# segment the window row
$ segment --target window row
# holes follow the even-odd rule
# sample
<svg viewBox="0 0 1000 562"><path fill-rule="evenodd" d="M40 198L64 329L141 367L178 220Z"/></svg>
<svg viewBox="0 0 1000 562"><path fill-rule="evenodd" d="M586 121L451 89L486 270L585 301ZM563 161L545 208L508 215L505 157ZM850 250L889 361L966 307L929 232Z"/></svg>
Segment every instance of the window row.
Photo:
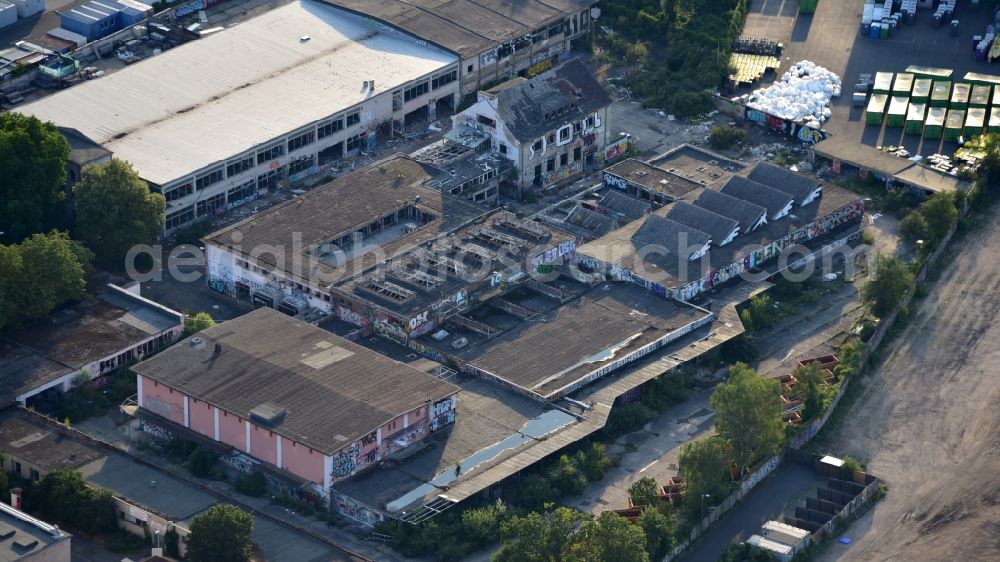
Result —
<svg viewBox="0 0 1000 562"><path fill-rule="evenodd" d="M421 96L429 91L429 85L427 81L424 81L404 91L404 102L408 102Z"/></svg>
<svg viewBox="0 0 1000 562"><path fill-rule="evenodd" d="M222 181L225 177L223 168L221 167L196 177L195 186L197 190L202 190L209 186Z"/></svg>
<svg viewBox="0 0 1000 562"><path fill-rule="evenodd" d="M457 80L457 70L453 70L450 72L442 75L433 79L431 83L432 90L435 90Z"/></svg>

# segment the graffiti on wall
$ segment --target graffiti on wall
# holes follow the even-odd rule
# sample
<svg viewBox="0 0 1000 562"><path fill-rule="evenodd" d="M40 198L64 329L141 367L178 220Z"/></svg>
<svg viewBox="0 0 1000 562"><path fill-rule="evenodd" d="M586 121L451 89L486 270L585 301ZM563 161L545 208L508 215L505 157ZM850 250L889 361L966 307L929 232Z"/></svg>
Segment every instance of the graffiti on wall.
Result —
<svg viewBox="0 0 1000 562"><path fill-rule="evenodd" d="M427 431L427 426L426 422L418 422L401 430L382 440L383 458L384 458L406 447L422 438Z"/></svg>
<svg viewBox="0 0 1000 562"><path fill-rule="evenodd" d="M354 473L357 467L356 462L360 449L359 443L355 442L333 455L333 465L332 474L334 478L344 478Z"/></svg>
<svg viewBox="0 0 1000 562"><path fill-rule="evenodd" d="M827 138L827 134L820 129L817 129L772 115L762 111L748 107L745 107L744 119L778 133L789 136L803 142L807 142L813 144L817 143Z"/></svg>
<svg viewBox="0 0 1000 562"><path fill-rule="evenodd" d="M337 306L337 316L339 320L343 321L356 326L362 326L363 324L361 315L346 307L342 306Z"/></svg>
<svg viewBox="0 0 1000 562"><path fill-rule="evenodd" d="M236 470L242 473L248 474L252 474L260 463L256 460L242 453L234 452L233 454L223 456L222 461Z"/></svg>
<svg viewBox="0 0 1000 562"><path fill-rule="evenodd" d="M151 436L154 440L161 441L165 441L169 440L172 434L165 428L157 424L150 422L147 420L140 419L140 424L139 426L140 430Z"/></svg>
<svg viewBox="0 0 1000 562"><path fill-rule="evenodd" d="M608 145L601 154L602 159L606 162L611 160L628 152L629 147L634 141L632 137L628 136L629 137L624 137Z"/></svg>
<svg viewBox="0 0 1000 562"><path fill-rule="evenodd" d="M557 246L549 249L533 258L531 263L532 269L536 271L543 265L556 263L561 258L575 251L576 247L575 238L561 243Z"/></svg>
<svg viewBox="0 0 1000 562"><path fill-rule="evenodd" d="M431 410L430 431L434 432L450 424L454 423L455 419L456 401L456 397L453 396L443 400L433 403Z"/></svg>
<svg viewBox="0 0 1000 562"><path fill-rule="evenodd" d="M606 186L623 191L627 191L627 179L617 176L605 171L603 175L603 181Z"/></svg>
<svg viewBox="0 0 1000 562"><path fill-rule="evenodd" d="M361 503L343 494L335 492L331 492L331 506L335 511L344 516L355 520L364 524L373 526L385 519L380 512L376 511Z"/></svg>
<svg viewBox="0 0 1000 562"><path fill-rule="evenodd" d="M146 396L144 402L144 407L149 410L167 419L171 419L175 406L174 404L158 398Z"/></svg>

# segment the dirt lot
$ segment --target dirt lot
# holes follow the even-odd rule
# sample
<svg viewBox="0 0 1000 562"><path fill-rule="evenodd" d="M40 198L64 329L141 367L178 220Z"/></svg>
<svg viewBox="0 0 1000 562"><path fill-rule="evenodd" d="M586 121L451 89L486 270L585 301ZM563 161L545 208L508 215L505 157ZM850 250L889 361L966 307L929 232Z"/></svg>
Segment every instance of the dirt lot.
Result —
<svg viewBox="0 0 1000 562"><path fill-rule="evenodd" d="M863 394L847 409L844 422L828 449L857 457L890 486L889 496L845 533L855 541L849 546L834 543L821 560L995 560L1000 550L1000 481L997 476L1000 465L1000 349L997 345L1000 329L1000 219L993 217L952 250L962 254L949 263L929 295L919 305L911 325L890 345L885 362L863 381Z"/></svg>

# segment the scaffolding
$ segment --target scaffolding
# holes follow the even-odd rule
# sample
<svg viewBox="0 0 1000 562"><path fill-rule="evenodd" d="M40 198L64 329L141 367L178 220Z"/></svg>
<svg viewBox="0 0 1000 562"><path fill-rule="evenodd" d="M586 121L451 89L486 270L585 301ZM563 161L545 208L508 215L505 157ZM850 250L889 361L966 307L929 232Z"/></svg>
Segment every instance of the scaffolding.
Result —
<svg viewBox="0 0 1000 562"><path fill-rule="evenodd" d="M399 285L387 281L370 278L362 283L359 288L367 291L379 296L385 297L399 303L409 300L416 296L415 292Z"/></svg>
<svg viewBox="0 0 1000 562"><path fill-rule="evenodd" d="M541 240L546 238L550 235L550 231L540 224L530 220L521 219L512 213L505 211L499 212L493 222L494 225L503 227L525 236L533 240Z"/></svg>

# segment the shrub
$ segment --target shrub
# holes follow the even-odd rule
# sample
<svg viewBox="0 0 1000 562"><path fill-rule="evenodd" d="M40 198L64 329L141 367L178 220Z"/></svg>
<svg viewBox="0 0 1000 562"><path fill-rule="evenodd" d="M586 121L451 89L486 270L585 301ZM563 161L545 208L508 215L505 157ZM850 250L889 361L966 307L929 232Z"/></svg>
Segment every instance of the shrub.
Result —
<svg viewBox="0 0 1000 562"><path fill-rule="evenodd" d="M613 465L613 461L607 452L605 445L599 442L593 442L585 449L579 451L575 454L574 461L581 472L585 475L588 480L595 481L600 480L606 473L609 468Z"/></svg>
<svg viewBox="0 0 1000 562"><path fill-rule="evenodd" d="M217 479L221 477L221 471L217 464L217 456L211 452L201 447L196 446L190 454L188 458L188 468L194 476L205 478L213 478Z"/></svg>
<svg viewBox="0 0 1000 562"><path fill-rule="evenodd" d="M709 143L713 149L720 150L728 149L740 143L746 143L748 135L745 130L725 125L718 125L710 128L709 139Z"/></svg>
<svg viewBox="0 0 1000 562"><path fill-rule="evenodd" d="M247 476L240 476L235 480L234 485L236 490L244 494L254 497L261 497L265 495L266 491L266 480L262 474L256 472Z"/></svg>
<svg viewBox="0 0 1000 562"><path fill-rule="evenodd" d="M519 491L519 505L528 511L542 511L546 503L550 503L556 499L556 494L546 477L536 474L532 474L525 477L522 482Z"/></svg>
<svg viewBox="0 0 1000 562"><path fill-rule="evenodd" d="M506 505L500 499L494 504L482 507L466 509L462 512L461 519L464 539L469 541L476 548L481 548L498 541L501 524L508 519L510 515Z"/></svg>
<svg viewBox="0 0 1000 562"><path fill-rule="evenodd" d="M549 471L548 478L552 486L560 496L576 495L582 492L585 488L587 484L587 478L578 470L576 465L571 460L568 455L563 454L559 458L556 463Z"/></svg>
<svg viewBox="0 0 1000 562"><path fill-rule="evenodd" d="M109 550L117 554L129 554L134 553L146 547L146 542L143 538L123 530L119 530L104 537L104 546Z"/></svg>

